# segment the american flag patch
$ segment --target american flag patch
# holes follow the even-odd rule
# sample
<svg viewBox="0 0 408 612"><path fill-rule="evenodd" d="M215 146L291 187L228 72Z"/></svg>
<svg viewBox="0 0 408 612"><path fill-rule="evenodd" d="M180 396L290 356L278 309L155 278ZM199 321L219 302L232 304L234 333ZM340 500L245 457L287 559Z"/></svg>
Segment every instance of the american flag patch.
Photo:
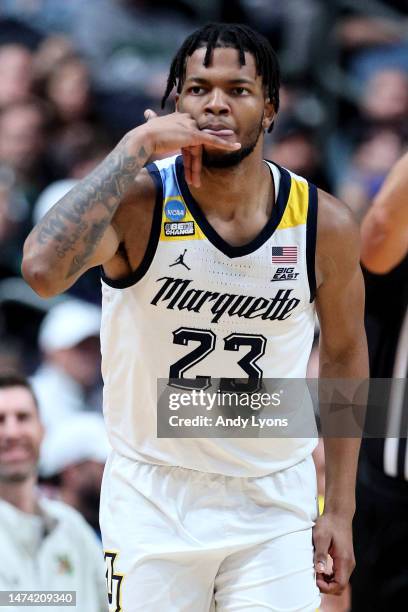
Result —
<svg viewBox="0 0 408 612"><path fill-rule="evenodd" d="M298 246L281 246L279 247L272 247L272 264L297 264L297 252Z"/></svg>

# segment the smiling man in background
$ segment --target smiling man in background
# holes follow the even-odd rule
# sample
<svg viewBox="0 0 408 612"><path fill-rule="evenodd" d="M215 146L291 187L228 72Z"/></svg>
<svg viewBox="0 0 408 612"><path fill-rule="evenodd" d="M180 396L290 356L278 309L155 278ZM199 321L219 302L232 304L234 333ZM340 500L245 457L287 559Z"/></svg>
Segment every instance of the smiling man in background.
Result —
<svg viewBox="0 0 408 612"><path fill-rule="evenodd" d="M102 552L96 537L79 513L64 503L49 500L42 496L37 489L37 466L43 434L43 428L39 418L37 403L29 384L25 379L16 374L0 374L0 590L43 591L63 590L76 592L76 609L81 612L107 612L107 603ZM59 610L61 607L46 607L50 610ZM13 604L13 610L21 610Z"/></svg>

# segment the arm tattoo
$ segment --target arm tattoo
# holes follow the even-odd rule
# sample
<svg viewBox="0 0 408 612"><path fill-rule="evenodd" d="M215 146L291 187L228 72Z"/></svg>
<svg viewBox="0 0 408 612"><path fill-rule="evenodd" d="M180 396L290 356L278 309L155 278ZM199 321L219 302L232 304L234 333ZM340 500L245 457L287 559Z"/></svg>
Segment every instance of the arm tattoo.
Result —
<svg viewBox="0 0 408 612"><path fill-rule="evenodd" d="M80 271L95 249L102 237L110 221L106 218L98 222L93 224L89 232L84 237L83 241L85 248L82 253L75 255L66 276L68 278Z"/></svg>
<svg viewBox="0 0 408 612"><path fill-rule="evenodd" d="M55 206L48 213L38 224L35 231L37 241L42 245L53 244L58 258L64 259L67 253L74 251L82 244L83 250L73 258L72 262L67 274L67 278L80 270L91 256L106 230L122 198L134 181L137 174L143 166L148 156L143 146L139 150L137 156L129 155L126 149L126 137L92 173L77 185Z"/></svg>

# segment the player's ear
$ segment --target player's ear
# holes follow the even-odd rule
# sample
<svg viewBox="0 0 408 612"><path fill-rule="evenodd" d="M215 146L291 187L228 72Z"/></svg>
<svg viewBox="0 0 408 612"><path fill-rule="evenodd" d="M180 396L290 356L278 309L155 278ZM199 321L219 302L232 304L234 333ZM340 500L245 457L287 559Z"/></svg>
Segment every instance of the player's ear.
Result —
<svg viewBox="0 0 408 612"><path fill-rule="evenodd" d="M179 104L180 94L178 93L176 93L175 98L175 111L178 112L179 112Z"/></svg>
<svg viewBox="0 0 408 612"><path fill-rule="evenodd" d="M262 125L264 130L268 130L275 118L275 111L273 103L271 102L269 98L266 98L265 101L263 117Z"/></svg>

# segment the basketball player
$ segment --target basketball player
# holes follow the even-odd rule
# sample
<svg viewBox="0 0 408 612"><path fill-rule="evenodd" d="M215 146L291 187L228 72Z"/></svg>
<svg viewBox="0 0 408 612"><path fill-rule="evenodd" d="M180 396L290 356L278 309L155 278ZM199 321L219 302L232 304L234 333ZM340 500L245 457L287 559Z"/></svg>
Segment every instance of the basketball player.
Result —
<svg viewBox="0 0 408 612"><path fill-rule="evenodd" d="M379 612L405 609L408 597L408 565L406 552L408 544L408 447L407 443L408 425L408 388L406 383L408 372L408 154L405 154L393 168L365 217L362 226L362 259L367 293L366 320L371 376L375 378L394 378L386 403L386 425L383 437L365 439L362 444L358 471L356 516L354 522L357 568L352 581L352 612ZM373 411L378 412L378 406L373 405Z"/></svg>
<svg viewBox="0 0 408 612"><path fill-rule="evenodd" d="M208 377L304 378L313 338L315 307L319 315L321 330L321 374L326 377L365 377L368 369L363 321L363 287L359 266L358 230L346 206L287 170L262 159L264 131L271 129L279 106L279 67L270 43L245 25L209 24L188 37L172 62L164 102L176 86L176 112L159 118L148 110L147 123L130 131L92 175L84 179L43 218L26 240L23 275L42 297L64 291L91 266L103 265L103 303L102 340L105 416L114 451L107 464L102 487L101 516L111 610L169 611L248 610L314 611L319 604L319 592L340 593L348 581L354 563L351 532L358 441L334 439L327 441L326 507L324 515L316 521L316 477L311 455L316 439L157 438L157 378L195 379L198 386ZM183 153L145 166L150 158L179 150ZM334 559L334 573L324 574L328 552Z"/></svg>

